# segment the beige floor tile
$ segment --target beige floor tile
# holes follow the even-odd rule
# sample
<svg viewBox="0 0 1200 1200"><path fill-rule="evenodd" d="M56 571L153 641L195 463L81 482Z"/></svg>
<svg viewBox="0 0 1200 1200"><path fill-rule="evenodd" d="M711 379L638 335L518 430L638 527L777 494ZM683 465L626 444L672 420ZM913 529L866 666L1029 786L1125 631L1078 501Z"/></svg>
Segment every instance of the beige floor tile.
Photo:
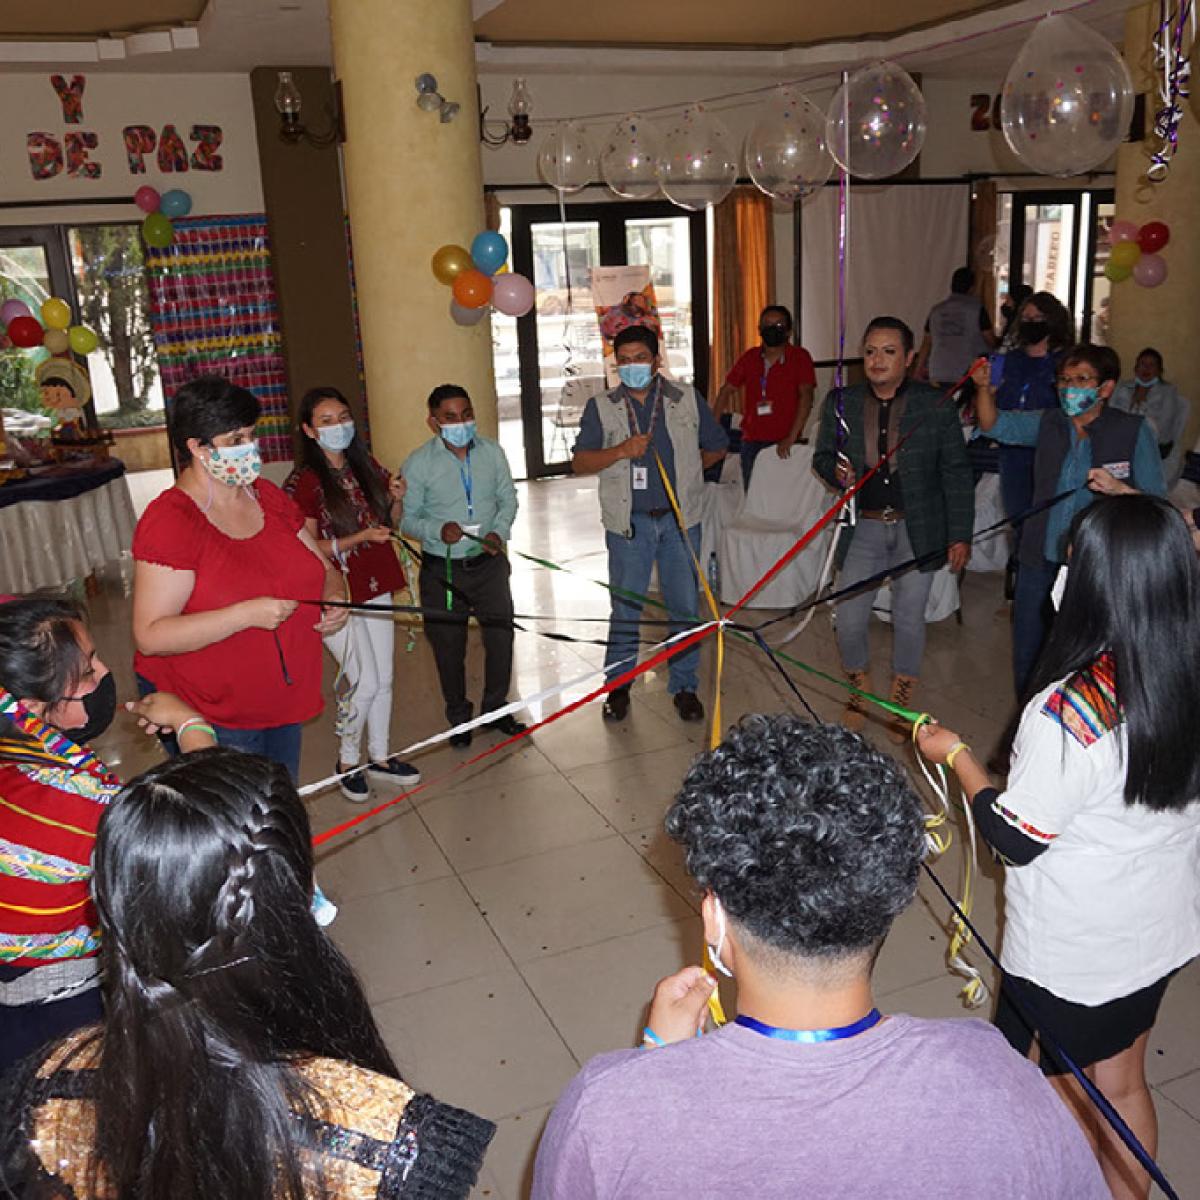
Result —
<svg viewBox="0 0 1200 1200"><path fill-rule="evenodd" d="M392 813L380 816L375 822L334 840L317 854L317 873L323 889L340 903L451 875L451 867L417 814L398 805Z"/></svg>
<svg viewBox="0 0 1200 1200"><path fill-rule="evenodd" d="M660 824L648 829L625 835L625 839L667 883L675 889L694 911L699 912L700 896L698 889L687 872L682 848L670 838Z"/></svg>
<svg viewBox="0 0 1200 1200"><path fill-rule="evenodd" d="M1200 1124L1170 1100L1160 1095L1155 1097L1159 1131L1159 1146L1156 1160L1177 1195L1182 1198L1200 1197ZM1153 1200L1159 1200L1164 1194L1155 1186L1151 1193Z"/></svg>
<svg viewBox="0 0 1200 1200"><path fill-rule="evenodd" d="M509 862L559 847L611 836L613 828L558 772L512 782L458 789L434 797L421 808L421 817L456 870L462 872Z"/></svg>
<svg viewBox="0 0 1200 1200"><path fill-rule="evenodd" d="M1150 1037L1147 1058L1147 1077L1151 1084L1165 1083L1200 1068L1200 989L1196 985L1197 964L1193 964L1186 978L1181 976L1172 981L1166 992L1157 1021Z"/></svg>
<svg viewBox="0 0 1200 1200"><path fill-rule="evenodd" d="M369 999L374 1003L481 975L508 965L507 957L460 881L451 877L417 884L389 892L356 897L340 904L341 911L330 931L364 981Z"/></svg>
<svg viewBox="0 0 1200 1200"><path fill-rule="evenodd" d="M526 963L522 967L526 980L581 1064L599 1053L639 1045L646 1012L656 983L664 976L698 961L702 950L702 928L697 916Z"/></svg>
<svg viewBox="0 0 1200 1200"><path fill-rule="evenodd" d="M993 999L973 1010L964 1004L960 995L962 980L944 971L941 975L884 994L877 992L879 1007L885 1014L903 1013L928 1019L960 1019L971 1018L988 1022L991 1016ZM986 971L984 975L994 996L994 976Z"/></svg>
<svg viewBox="0 0 1200 1200"><path fill-rule="evenodd" d="M537 1147L550 1113L550 1107L543 1107L499 1120L497 1131L487 1155L479 1184L472 1194L472 1200L494 1200L498 1195L506 1200L524 1200L530 1193Z"/></svg>
<svg viewBox="0 0 1200 1200"><path fill-rule="evenodd" d="M566 772L571 782L620 832L629 833L660 825L679 788L688 769L700 749L689 743L619 759L577 767Z"/></svg>
<svg viewBox="0 0 1200 1200"><path fill-rule="evenodd" d="M1200 1068L1164 1083L1154 1084L1154 1090L1165 1096L1195 1120L1200 1123Z"/></svg>
<svg viewBox="0 0 1200 1200"><path fill-rule="evenodd" d="M649 709L643 701L642 690L635 687L629 718L617 724L602 721L598 704L587 707L533 735L534 744L559 770L570 775L580 766L626 758L652 751L687 744L687 738L683 723L676 718L668 719Z"/></svg>
<svg viewBox="0 0 1200 1200"><path fill-rule="evenodd" d="M577 1070L577 1063L518 973L512 967L378 1004L375 1013L404 1078L443 1101L472 1110L493 1120L552 1103Z"/></svg>
<svg viewBox="0 0 1200 1200"><path fill-rule="evenodd" d="M463 882L507 950L518 963L688 917L690 908L623 838L615 837L562 848L518 861L515 865L485 868L464 874Z"/></svg>

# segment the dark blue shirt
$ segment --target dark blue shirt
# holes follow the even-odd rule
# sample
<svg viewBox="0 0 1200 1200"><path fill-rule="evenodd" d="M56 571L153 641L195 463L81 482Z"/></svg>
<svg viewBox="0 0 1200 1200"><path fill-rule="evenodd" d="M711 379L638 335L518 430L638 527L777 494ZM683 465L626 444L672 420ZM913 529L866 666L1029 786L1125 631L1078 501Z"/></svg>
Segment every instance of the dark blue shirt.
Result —
<svg viewBox="0 0 1200 1200"><path fill-rule="evenodd" d="M1032 357L1018 349L1005 354L1002 380L996 392L996 405L1001 411L1014 410L1031 411L1058 407L1057 371L1060 355L1053 353L1040 357Z"/></svg>

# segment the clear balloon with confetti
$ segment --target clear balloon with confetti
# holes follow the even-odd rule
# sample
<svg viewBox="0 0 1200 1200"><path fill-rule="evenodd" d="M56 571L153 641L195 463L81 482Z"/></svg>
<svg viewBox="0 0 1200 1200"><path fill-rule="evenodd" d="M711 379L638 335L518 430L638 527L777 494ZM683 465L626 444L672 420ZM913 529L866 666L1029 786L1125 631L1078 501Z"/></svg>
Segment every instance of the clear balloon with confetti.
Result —
<svg viewBox="0 0 1200 1200"><path fill-rule="evenodd" d="M642 200L656 196L660 187L657 174L657 164L660 148L660 137L653 125L639 114L629 114L618 123L608 137L599 158L601 176L607 186L618 196L625 199Z"/></svg>
<svg viewBox="0 0 1200 1200"><path fill-rule="evenodd" d="M826 117L806 96L788 87L781 87L774 95L747 136L745 150L747 173L757 187L772 198L788 203L802 199L822 186L832 173L834 163L826 144Z"/></svg>
<svg viewBox="0 0 1200 1200"><path fill-rule="evenodd" d="M725 124L700 103L688 107L666 134L658 160L657 173L663 192L670 201L680 207L695 211L720 203L733 189L739 169L739 158L733 138Z"/></svg>
<svg viewBox="0 0 1200 1200"><path fill-rule="evenodd" d="M925 100L912 77L898 64L884 60L876 60L852 72L835 94L828 110L826 140L830 151L837 163L853 176L866 179L886 178L897 174L910 165L921 151L926 135L927 117Z"/></svg>

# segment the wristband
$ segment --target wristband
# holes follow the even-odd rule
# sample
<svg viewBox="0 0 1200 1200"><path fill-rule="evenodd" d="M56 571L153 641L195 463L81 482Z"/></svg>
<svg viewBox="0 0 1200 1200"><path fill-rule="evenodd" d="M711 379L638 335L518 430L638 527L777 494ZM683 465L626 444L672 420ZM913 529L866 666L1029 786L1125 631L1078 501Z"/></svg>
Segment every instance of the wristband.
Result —
<svg viewBox="0 0 1200 1200"><path fill-rule="evenodd" d="M176 738L181 737L186 731L194 729L207 733L215 741L216 735L212 725L206 722L202 717L196 716L187 719L178 726L176 730Z"/></svg>
<svg viewBox="0 0 1200 1200"><path fill-rule="evenodd" d="M665 1041L648 1026L643 1029L643 1044L645 1048L661 1047L666 1045Z"/></svg>
<svg viewBox="0 0 1200 1200"><path fill-rule="evenodd" d="M946 766L952 769L954 768L954 761L958 754L965 750L969 750L967 744L959 740L952 746L945 759Z"/></svg>

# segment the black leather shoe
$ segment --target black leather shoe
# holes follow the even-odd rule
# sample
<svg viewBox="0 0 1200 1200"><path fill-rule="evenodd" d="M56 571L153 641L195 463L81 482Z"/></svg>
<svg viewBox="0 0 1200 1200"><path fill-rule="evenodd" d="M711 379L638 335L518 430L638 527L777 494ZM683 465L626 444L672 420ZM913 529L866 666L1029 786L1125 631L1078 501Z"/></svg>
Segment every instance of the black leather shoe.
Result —
<svg viewBox="0 0 1200 1200"><path fill-rule="evenodd" d="M472 731L468 730L463 732L452 735L449 739L449 744L455 748L464 748L470 746L472 741Z"/></svg>
<svg viewBox="0 0 1200 1200"><path fill-rule="evenodd" d="M630 705L630 695L628 686L609 693L604 703L602 711L603 719L612 722L619 722L624 720L628 714Z"/></svg>
<svg viewBox="0 0 1200 1200"><path fill-rule="evenodd" d="M704 716L704 709L701 702L694 692L688 691L680 691L674 695L674 704L681 718L685 721L693 722L703 720Z"/></svg>
<svg viewBox="0 0 1200 1200"><path fill-rule="evenodd" d="M489 723L489 728L508 736L514 736L526 731L527 725L509 714Z"/></svg>

